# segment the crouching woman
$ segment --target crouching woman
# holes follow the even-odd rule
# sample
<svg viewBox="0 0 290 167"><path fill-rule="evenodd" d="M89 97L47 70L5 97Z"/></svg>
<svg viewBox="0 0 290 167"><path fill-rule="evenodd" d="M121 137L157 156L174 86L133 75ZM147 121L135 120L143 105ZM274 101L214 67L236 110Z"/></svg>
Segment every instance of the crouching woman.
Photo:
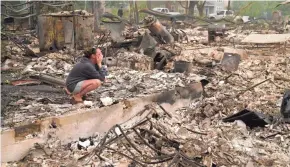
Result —
<svg viewBox="0 0 290 167"><path fill-rule="evenodd" d="M89 92L94 90L100 87L103 80L104 81L105 81L105 77L107 73L107 72L106 68L102 66L103 55L100 49L93 48L85 52L85 55L81 59L73 68L70 72L66 80L66 88L68 92L68 93L72 94L73 98L73 103L82 103L83 101L83 96L84 96Z"/></svg>

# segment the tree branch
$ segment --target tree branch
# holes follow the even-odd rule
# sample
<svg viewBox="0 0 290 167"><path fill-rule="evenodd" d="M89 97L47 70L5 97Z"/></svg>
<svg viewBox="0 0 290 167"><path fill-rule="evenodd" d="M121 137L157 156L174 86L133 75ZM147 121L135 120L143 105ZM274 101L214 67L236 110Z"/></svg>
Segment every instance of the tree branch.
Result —
<svg viewBox="0 0 290 167"><path fill-rule="evenodd" d="M189 7L187 7L183 6L181 1L178 1L178 2L182 8L189 9Z"/></svg>

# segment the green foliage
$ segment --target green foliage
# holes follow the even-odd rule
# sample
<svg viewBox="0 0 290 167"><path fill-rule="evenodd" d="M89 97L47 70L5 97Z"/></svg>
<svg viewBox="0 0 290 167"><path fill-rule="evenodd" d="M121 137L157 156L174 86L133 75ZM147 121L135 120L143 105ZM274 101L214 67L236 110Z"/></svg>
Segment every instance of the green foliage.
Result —
<svg viewBox="0 0 290 167"><path fill-rule="evenodd" d="M284 5L277 8L275 8L281 1L233 1L232 5L235 12L237 12L251 2L253 2L252 5L251 5L240 13L240 15L245 15L255 17L259 17L263 16L264 13L271 13L276 10L281 10L283 15L289 15L290 13L290 9L289 11L290 5Z"/></svg>
<svg viewBox="0 0 290 167"><path fill-rule="evenodd" d="M147 2L145 1L137 1L138 9L138 10L142 9L147 8ZM143 13L139 13L139 20L142 21L145 17L147 14Z"/></svg>
<svg viewBox="0 0 290 167"><path fill-rule="evenodd" d="M118 8L122 6L125 6L129 5L129 1L106 1L105 4L106 2L106 7L114 8Z"/></svg>

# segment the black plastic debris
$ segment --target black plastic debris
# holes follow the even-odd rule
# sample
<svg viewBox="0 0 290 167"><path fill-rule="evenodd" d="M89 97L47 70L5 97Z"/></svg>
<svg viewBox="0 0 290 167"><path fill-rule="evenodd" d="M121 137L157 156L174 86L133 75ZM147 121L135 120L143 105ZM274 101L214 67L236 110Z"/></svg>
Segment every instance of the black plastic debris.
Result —
<svg viewBox="0 0 290 167"><path fill-rule="evenodd" d="M144 54L149 56L152 57L153 57L153 55L155 52L155 48L157 44L156 40L147 32L149 31L146 31L143 36L142 39L141 43L139 47L144 50Z"/></svg>
<svg viewBox="0 0 290 167"><path fill-rule="evenodd" d="M280 111L283 117L288 119L289 117L290 119L290 90L286 90L284 94L281 106Z"/></svg>
<svg viewBox="0 0 290 167"><path fill-rule="evenodd" d="M77 143L77 147L80 151L82 149L86 149L90 146L93 146L94 144L94 143L91 137L87 138L79 138L78 145Z"/></svg>
<svg viewBox="0 0 290 167"><path fill-rule="evenodd" d="M168 90L170 91L165 91L161 93L161 94L156 97L156 99L152 100L155 102L160 103L158 104L167 103L171 104L175 103L176 99L175 98L175 90Z"/></svg>
<svg viewBox="0 0 290 167"><path fill-rule="evenodd" d="M222 68L226 71L234 71L238 70L239 62L240 64L240 59L241 59L239 54L228 53L224 53L224 54L223 58L221 62Z"/></svg>
<svg viewBox="0 0 290 167"><path fill-rule="evenodd" d="M259 127L264 127L266 125L271 123L272 121L272 117L264 114L263 113L255 112L245 109L233 115L223 119L223 122L234 122L235 120L239 120L243 121L246 125L252 129L252 128Z"/></svg>
<svg viewBox="0 0 290 167"><path fill-rule="evenodd" d="M191 62L183 61L175 61L174 66L174 72L182 73L186 71L190 71L192 63L191 65Z"/></svg>

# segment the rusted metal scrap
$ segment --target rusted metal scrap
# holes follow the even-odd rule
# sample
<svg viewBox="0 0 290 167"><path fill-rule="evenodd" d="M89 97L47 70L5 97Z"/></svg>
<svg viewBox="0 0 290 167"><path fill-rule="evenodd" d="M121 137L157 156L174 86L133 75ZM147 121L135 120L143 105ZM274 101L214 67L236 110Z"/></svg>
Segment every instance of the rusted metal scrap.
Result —
<svg viewBox="0 0 290 167"><path fill-rule="evenodd" d="M151 32L152 33L157 36L161 38L163 41L164 39L164 43L170 44L174 42L174 38L173 37L159 21L153 16L147 16L146 18L145 16L144 22L146 26Z"/></svg>
<svg viewBox="0 0 290 167"><path fill-rule="evenodd" d="M237 70L241 59L240 55L231 53L224 53L223 58L221 62L222 68L227 71L235 71Z"/></svg>
<svg viewBox="0 0 290 167"><path fill-rule="evenodd" d="M218 24L214 25L209 25L208 28L208 41L209 43L213 42L217 42L217 38L223 38L225 37L225 33L227 29L226 28L224 24L220 25L221 24Z"/></svg>
<svg viewBox="0 0 290 167"><path fill-rule="evenodd" d="M88 47L93 45L94 41L93 28L94 19L93 15L83 11L74 11L72 12L68 12L52 13L38 16L38 34L40 49L40 51L51 51L63 49L68 48L80 49L84 49Z"/></svg>

